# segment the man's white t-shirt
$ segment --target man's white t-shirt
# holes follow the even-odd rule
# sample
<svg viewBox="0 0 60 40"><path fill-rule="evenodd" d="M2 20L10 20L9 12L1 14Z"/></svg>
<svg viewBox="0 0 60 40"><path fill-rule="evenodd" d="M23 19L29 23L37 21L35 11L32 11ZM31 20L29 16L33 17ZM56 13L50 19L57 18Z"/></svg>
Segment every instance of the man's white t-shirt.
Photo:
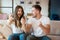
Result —
<svg viewBox="0 0 60 40"><path fill-rule="evenodd" d="M39 19L33 18L29 18L28 22L26 23L31 24L32 24L33 33L32 31L31 35L37 36L35 37L40 37L46 35L43 31L39 26L40 22L41 23L46 27L45 25L48 24L50 24L50 19L47 17L43 16Z"/></svg>

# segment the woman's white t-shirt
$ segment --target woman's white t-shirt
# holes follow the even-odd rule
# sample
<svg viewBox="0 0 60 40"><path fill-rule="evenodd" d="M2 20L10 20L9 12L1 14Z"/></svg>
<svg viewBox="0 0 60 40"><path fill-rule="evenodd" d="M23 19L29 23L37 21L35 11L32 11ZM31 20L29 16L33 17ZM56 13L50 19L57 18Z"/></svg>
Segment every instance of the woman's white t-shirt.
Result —
<svg viewBox="0 0 60 40"><path fill-rule="evenodd" d="M23 33L23 32L22 28L16 27L14 23L11 23L13 24L9 25L12 30L12 33ZM9 20L7 20L7 25L9 22Z"/></svg>
<svg viewBox="0 0 60 40"><path fill-rule="evenodd" d="M32 24L33 33L32 31L31 35L37 36L35 37L40 37L46 35L43 31L39 26L40 22L41 23L45 26L46 24L50 24L50 19L48 17L42 16L40 19L32 18L29 19L27 23L30 24Z"/></svg>
<svg viewBox="0 0 60 40"><path fill-rule="evenodd" d="M11 24L11 28L13 33L23 33L23 30L20 28L18 28L14 25L16 24Z"/></svg>

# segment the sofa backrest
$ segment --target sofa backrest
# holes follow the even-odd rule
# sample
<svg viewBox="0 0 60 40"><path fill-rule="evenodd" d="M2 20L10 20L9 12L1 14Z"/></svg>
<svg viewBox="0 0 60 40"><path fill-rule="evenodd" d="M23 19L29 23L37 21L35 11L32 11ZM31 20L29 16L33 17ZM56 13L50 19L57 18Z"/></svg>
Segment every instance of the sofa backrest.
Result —
<svg viewBox="0 0 60 40"><path fill-rule="evenodd" d="M8 36L12 33L12 31L8 25L7 27L7 20L0 20L0 24L4 26L0 28L0 32L1 32L7 40Z"/></svg>
<svg viewBox="0 0 60 40"><path fill-rule="evenodd" d="M6 20L7 18L7 14L0 14L0 20Z"/></svg>
<svg viewBox="0 0 60 40"><path fill-rule="evenodd" d="M50 34L60 34L60 21L51 21L50 23L51 27Z"/></svg>

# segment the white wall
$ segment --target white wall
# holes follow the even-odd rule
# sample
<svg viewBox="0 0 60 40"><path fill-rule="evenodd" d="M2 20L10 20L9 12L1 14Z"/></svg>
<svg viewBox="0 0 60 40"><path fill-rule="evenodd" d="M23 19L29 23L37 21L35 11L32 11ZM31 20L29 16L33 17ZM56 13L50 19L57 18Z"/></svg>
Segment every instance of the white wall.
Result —
<svg viewBox="0 0 60 40"><path fill-rule="evenodd" d="M24 0L25 3L24 4L20 4L20 1L24 1L22 0L17 0L19 1L15 0L14 1L14 10L15 12L15 8L18 4L19 5L23 6L25 14L26 15L28 14L26 13L31 13L31 9L32 3L30 6L27 2L30 0Z"/></svg>
<svg viewBox="0 0 60 40"><path fill-rule="evenodd" d="M28 14L26 13L31 13L31 6L35 4L36 1L39 1L42 8L42 15L47 16L48 16L48 2L49 0L14 0L14 10L17 4L18 5L22 5L24 9L25 13L26 16ZM1 6L12 6L12 1L10 0L1 0ZM6 9L1 9L3 13L11 13L12 11L11 7L10 9L8 8ZM20 1L24 1L25 3L24 4L20 4ZM32 1L32 4L27 4L30 2L28 1Z"/></svg>
<svg viewBox="0 0 60 40"><path fill-rule="evenodd" d="M19 0L17 1L18 0L14 0L14 7L15 9L16 5L22 5L24 8L25 14L30 13L31 13L31 6L35 4L36 1L40 1L40 4L42 8L42 15L47 16L48 16L48 6L49 0L31 0L29 1L32 1L32 4L28 4L29 0ZM24 1L25 3L24 4L20 4L20 1Z"/></svg>
<svg viewBox="0 0 60 40"><path fill-rule="evenodd" d="M48 14L48 8L49 0L41 0L40 3L40 4L42 8L42 15L47 16L48 16L49 12Z"/></svg>

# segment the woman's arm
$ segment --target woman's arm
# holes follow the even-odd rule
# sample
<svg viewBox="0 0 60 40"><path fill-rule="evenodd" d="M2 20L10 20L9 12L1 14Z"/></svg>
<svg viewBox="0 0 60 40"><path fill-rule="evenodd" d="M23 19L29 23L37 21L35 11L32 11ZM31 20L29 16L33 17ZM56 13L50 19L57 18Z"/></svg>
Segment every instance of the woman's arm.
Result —
<svg viewBox="0 0 60 40"><path fill-rule="evenodd" d="M14 17L13 19L12 14L10 14L9 17L8 21L7 21L10 26L14 21Z"/></svg>
<svg viewBox="0 0 60 40"><path fill-rule="evenodd" d="M12 25L14 18L13 20L11 13L9 16L9 20L8 18L6 26L10 28L12 31L11 27L11 23Z"/></svg>
<svg viewBox="0 0 60 40"><path fill-rule="evenodd" d="M30 24L24 24L22 25L22 29L23 29L25 33L30 33L30 30L32 25Z"/></svg>
<svg viewBox="0 0 60 40"><path fill-rule="evenodd" d="M22 29L26 34L26 24L24 24L22 25Z"/></svg>
<svg viewBox="0 0 60 40"><path fill-rule="evenodd" d="M26 18L24 16L22 19L21 17L22 28L21 28L26 34Z"/></svg>

